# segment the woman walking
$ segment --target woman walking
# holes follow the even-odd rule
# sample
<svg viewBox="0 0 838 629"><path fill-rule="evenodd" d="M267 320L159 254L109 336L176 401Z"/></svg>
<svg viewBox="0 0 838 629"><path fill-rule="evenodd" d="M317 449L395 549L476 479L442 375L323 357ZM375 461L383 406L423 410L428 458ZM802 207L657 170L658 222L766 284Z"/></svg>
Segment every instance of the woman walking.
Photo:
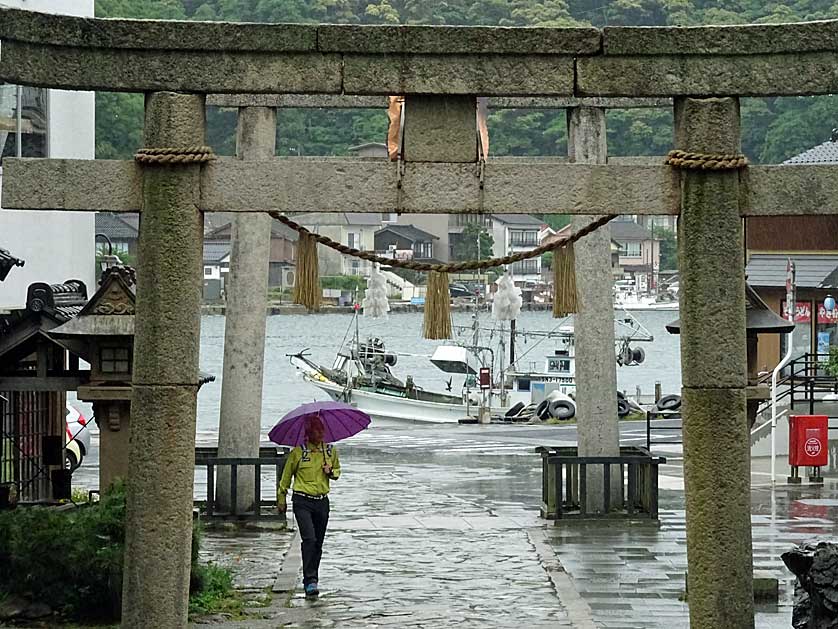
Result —
<svg viewBox="0 0 838 629"><path fill-rule="evenodd" d="M287 510L287 491L293 486L293 512L302 541L303 581L306 597L315 597L319 595L319 568L330 509L329 500L330 482L340 477L340 464L336 448L324 442L324 426L318 414L305 418L305 444L293 448L287 459L277 492L277 509L283 513Z"/></svg>

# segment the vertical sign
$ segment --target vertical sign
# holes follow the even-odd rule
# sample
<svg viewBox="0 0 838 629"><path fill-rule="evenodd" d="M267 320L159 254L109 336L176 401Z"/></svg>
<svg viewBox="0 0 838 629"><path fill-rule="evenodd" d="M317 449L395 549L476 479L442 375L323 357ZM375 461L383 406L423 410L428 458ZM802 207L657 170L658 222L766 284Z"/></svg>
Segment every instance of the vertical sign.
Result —
<svg viewBox="0 0 838 629"><path fill-rule="evenodd" d="M795 304L795 266L790 257L787 261L786 280L786 312L790 322L794 322Z"/></svg>

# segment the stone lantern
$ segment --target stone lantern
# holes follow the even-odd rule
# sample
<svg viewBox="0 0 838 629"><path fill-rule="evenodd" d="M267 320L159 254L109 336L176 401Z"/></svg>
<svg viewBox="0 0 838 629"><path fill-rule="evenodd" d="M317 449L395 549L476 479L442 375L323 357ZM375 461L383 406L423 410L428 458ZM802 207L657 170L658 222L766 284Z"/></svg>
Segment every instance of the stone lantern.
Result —
<svg viewBox="0 0 838 629"><path fill-rule="evenodd" d="M130 436L133 422L131 413L136 276L133 268L120 265L104 269L99 288L75 318L52 330L50 334L53 338L72 340L86 348L84 354L90 358L90 380L77 388L77 398L93 404L94 416L100 431L99 467L100 471L100 489L104 490L119 478L127 478ZM197 386L215 379L202 373Z"/></svg>

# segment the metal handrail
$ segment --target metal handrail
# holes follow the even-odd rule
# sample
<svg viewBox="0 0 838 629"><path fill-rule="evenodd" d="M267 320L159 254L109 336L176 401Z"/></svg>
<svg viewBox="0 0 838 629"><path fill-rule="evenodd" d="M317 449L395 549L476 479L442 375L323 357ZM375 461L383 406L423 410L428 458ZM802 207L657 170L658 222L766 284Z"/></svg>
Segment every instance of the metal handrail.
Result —
<svg viewBox="0 0 838 629"><path fill-rule="evenodd" d="M762 434L766 432L770 433L773 425L772 420L768 420L756 426L750 431L751 445L752 445L761 438ZM777 420L788 414L788 409L783 409L776 417Z"/></svg>

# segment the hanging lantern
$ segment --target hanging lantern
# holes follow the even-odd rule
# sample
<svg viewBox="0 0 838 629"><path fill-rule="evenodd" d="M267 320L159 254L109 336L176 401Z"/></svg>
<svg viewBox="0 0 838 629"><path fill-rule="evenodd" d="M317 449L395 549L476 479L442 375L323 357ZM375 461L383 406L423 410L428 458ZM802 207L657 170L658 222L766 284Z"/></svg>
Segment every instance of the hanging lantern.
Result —
<svg viewBox="0 0 838 629"><path fill-rule="evenodd" d="M831 312L835 310L836 306L836 302L835 298L831 295L827 295L824 301L824 307L827 312Z"/></svg>

